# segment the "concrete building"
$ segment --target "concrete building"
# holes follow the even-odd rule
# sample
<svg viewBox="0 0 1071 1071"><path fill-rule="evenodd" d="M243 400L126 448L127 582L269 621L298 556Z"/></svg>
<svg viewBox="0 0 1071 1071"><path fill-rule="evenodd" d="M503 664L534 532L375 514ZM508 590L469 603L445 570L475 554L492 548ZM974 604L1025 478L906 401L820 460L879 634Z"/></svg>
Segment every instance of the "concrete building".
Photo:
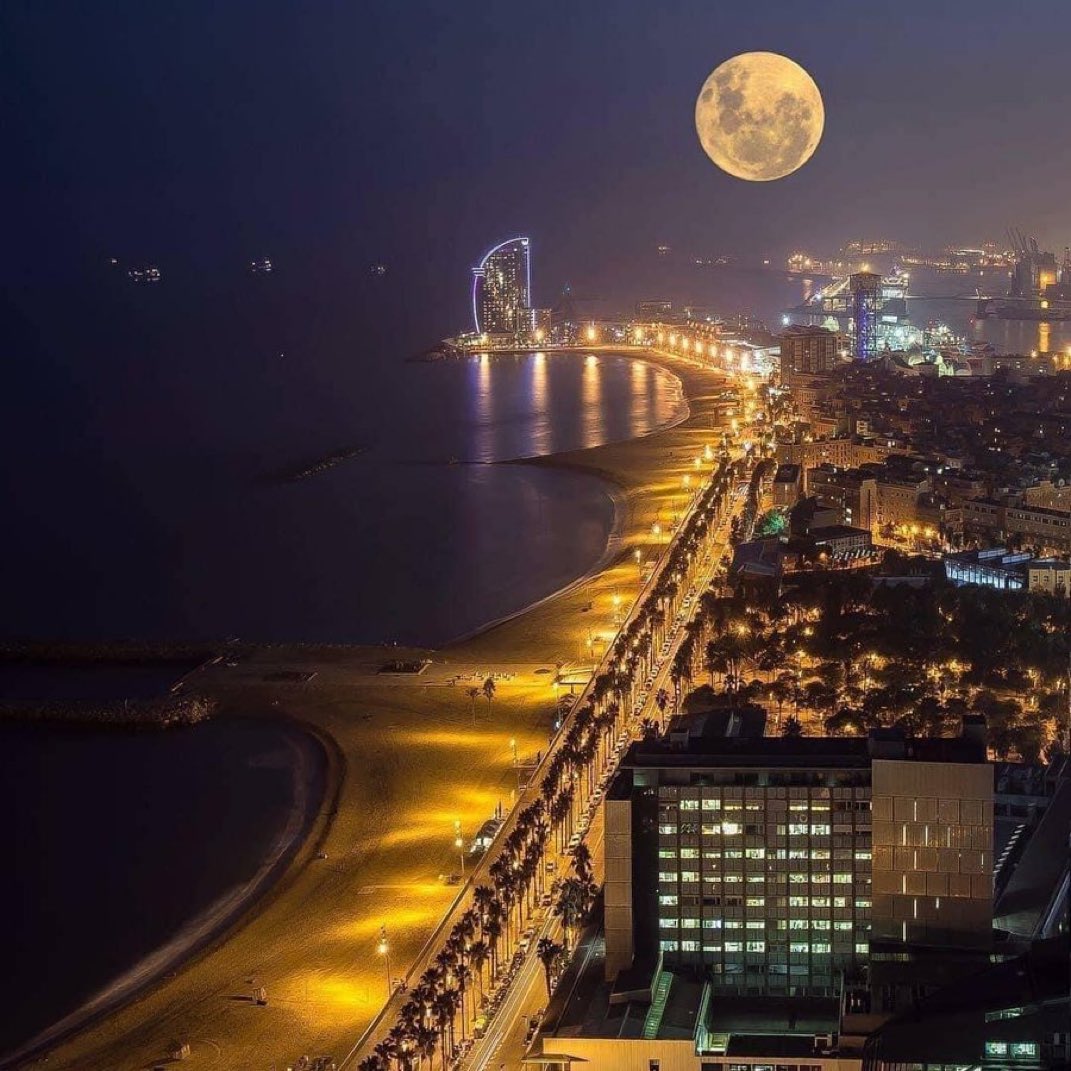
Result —
<svg viewBox="0 0 1071 1071"><path fill-rule="evenodd" d="M773 504L776 508L791 508L799 499L802 489L802 476L800 466L796 464L786 463L779 465L774 475L772 488Z"/></svg>
<svg viewBox="0 0 1071 1071"><path fill-rule="evenodd" d="M840 522L850 526L872 530L877 522L877 508L876 504L877 486L875 478L859 468L837 468L829 464L824 464L810 470L807 475L808 493L818 498L820 502L833 506L841 513Z"/></svg>
<svg viewBox="0 0 1071 1071"><path fill-rule="evenodd" d="M838 353L838 334L821 327L790 325L779 336L780 343L782 383L791 387L791 379L800 376L829 376L836 368Z"/></svg>
<svg viewBox="0 0 1071 1071"><path fill-rule="evenodd" d="M920 519L919 512L920 497L930 490L930 482L927 477L903 475L883 474L877 476L875 486L875 496L876 514L872 521L880 529L886 526L892 527L917 525Z"/></svg>
<svg viewBox="0 0 1071 1071"><path fill-rule="evenodd" d="M827 555L830 559L842 561L846 559L864 557L872 551L872 535L870 529L838 524L837 525L812 527L807 537L817 552Z"/></svg>
<svg viewBox="0 0 1071 1071"><path fill-rule="evenodd" d="M1015 537L1020 543L1051 551L1066 552L1071 551L1071 512L1008 502L990 498L968 499L962 506L963 529L980 534L989 534L1001 539Z"/></svg>
<svg viewBox="0 0 1071 1071"><path fill-rule="evenodd" d="M837 363L838 335L822 327L789 326L779 337L780 350L781 384L790 390L794 405L802 418L808 422L817 416L822 402L833 386L833 374Z"/></svg>
<svg viewBox="0 0 1071 1071"><path fill-rule="evenodd" d="M1071 551L1071 512L1040 507L1018 506L1008 505L1005 510L1004 528L1007 533L1018 537L1025 543L1047 549L1061 551Z"/></svg>
<svg viewBox="0 0 1071 1071"><path fill-rule="evenodd" d="M1029 507L1039 507L1067 512L1071 510L1071 484L1061 481L1057 484L1047 481L1043 481L1037 484L1023 489L1023 504Z"/></svg>
<svg viewBox="0 0 1071 1071"><path fill-rule="evenodd" d="M1071 597L1071 562L1057 559L1039 559L1027 563L1027 589L1031 592L1066 598Z"/></svg>

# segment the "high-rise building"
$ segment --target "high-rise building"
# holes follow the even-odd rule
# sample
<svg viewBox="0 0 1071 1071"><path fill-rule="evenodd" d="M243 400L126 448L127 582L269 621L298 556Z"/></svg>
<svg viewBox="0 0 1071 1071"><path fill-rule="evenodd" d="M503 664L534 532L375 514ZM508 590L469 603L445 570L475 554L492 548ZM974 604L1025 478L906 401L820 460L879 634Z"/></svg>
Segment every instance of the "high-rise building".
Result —
<svg viewBox="0 0 1071 1071"><path fill-rule="evenodd" d="M781 384L789 390L797 410L802 418L809 421L814 418L824 397L829 393L832 383L831 377L837 363L838 335L826 328L815 326L789 325L779 337L780 350Z"/></svg>
<svg viewBox="0 0 1071 1071"><path fill-rule="evenodd" d="M992 926L993 773L987 762L982 732L955 739L909 740L891 730L877 731L869 738L763 737L761 713L715 711L675 723L666 737L634 744L606 798L605 886L606 975L613 976L641 961L706 973L715 993L833 997L841 972L853 973L866 966L871 938L962 945L987 944Z"/></svg>
<svg viewBox="0 0 1071 1071"><path fill-rule="evenodd" d="M814 326L790 325L779 335L781 358L782 381L791 386L786 380L786 375L827 375L834 369L837 358L837 334L825 328Z"/></svg>
<svg viewBox="0 0 1071 1071"><path fill-rule="evenodd" d="M524 329L526 321L522 311L531 306L531 274L529 238L517 237L499 244L487 252L473 272L473 284L472 299L475 330L478 334L512 334Z"/></svg>
<svg viewBox="0 0 1071 1071"><path fill-rule="evenodd" d="M850 275L849 284L852 297L852 315L854 323L854 340L853 355L858 360L869 360L877 354L877 328L883 304L882 276L871 272L861 272Z"/></svg>

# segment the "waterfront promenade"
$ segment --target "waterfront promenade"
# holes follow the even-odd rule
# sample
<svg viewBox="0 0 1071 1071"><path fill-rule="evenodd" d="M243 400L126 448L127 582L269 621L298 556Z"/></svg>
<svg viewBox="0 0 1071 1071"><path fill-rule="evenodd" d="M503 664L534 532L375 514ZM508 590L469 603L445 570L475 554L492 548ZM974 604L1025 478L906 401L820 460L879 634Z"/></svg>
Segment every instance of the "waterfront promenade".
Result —
<svg viewBox="0 0 1071 1071"><path fill-rule="evenodd" d="M547 748L555 712L556 674L582 676L601 655L643 580L644 565L665 550L673 517L681 514L689 496L681 488L697 454L720 433L714 396L723 377L672 358L660 358L683 381L691 413L682 423L639 439L542 459L535 464L576 467L602 475L618 486L625 510L618 553L605 569L494 628L436 653L373 649L264 648L237 666L216 666L199 682L232 713L272 712L301 721L328 741L333 760L333 784L315 829L288 872L232 933L143 997L54 1051L49 1064L56 1068L144 1068L164 1059L173 1040L190 1044L190 1068L286 1067L304 1053L342 1058L385 1003L389 967L376 950L381 926L388 925L390 976L403 977L459 890L439 879L460 869L453 842L455 820L469 838L500 804L508 811L519 780L511 740L522 765ZM410 679L378 673L385 661L411 656L433 658L432 668ZM469 698L467 680L477 684L490 673L500 674L494 699ZM269 680L280 668L316 675L303 684ZM258 1007L248 998L259 985L267 988L268 1006Z"/></svg>

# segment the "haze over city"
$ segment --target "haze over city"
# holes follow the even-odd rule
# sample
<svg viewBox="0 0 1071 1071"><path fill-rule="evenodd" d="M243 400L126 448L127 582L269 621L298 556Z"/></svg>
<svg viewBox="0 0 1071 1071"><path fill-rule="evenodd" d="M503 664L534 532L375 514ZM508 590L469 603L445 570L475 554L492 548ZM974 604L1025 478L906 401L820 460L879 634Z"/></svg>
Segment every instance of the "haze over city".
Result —
<svg viewBox="0 0 1071 1071"><path fill-rule="evenodd" d="M1048 0L930 4L558 3L18 3L0 9L5 158L0 445L5 459L0 672L0 857L10 864L0 895L0 1068L346 1071L1053 1071L1071 1066L1068 986L1071 793L1071 219L1066 202L1069 8Z"/></svg>

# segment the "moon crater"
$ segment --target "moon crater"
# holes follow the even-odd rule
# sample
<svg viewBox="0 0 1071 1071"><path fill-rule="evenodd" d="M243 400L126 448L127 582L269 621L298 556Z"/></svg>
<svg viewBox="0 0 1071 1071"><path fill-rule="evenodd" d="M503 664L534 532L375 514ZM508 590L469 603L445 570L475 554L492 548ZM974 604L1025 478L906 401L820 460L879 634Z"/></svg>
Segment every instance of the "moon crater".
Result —
<svg viewBox="0 0 1071 1071"><path fill-rule="evenodd" d="M791 59L774 53L755 52L741 54L722 63L705 81L695 104L695 125L703 149L714 163L733 176L750 181L768 181L786 176L805 164L818 146L824 127L824 108L820 92L810 75Z"/></svg>

